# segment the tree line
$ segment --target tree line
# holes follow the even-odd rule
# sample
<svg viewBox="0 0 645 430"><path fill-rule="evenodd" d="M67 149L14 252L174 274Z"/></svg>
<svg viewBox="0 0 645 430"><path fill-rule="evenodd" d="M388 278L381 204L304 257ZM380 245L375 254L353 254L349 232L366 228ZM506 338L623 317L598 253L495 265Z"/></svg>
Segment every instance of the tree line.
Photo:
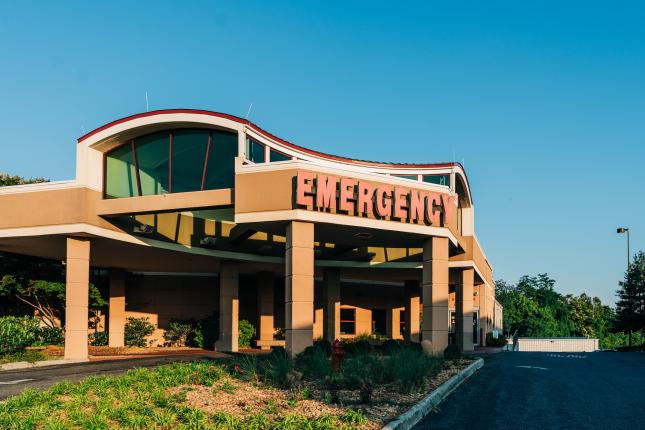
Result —
<svg viewBox="0 0 645 430"><path fill-rule="evenodd" d="M618 299L614 308L602 303L598 297L592 297L584 293L579 295L564 295L555 290L556 281L545 273L534 276L523 275L515 285L502 280L496 281L496 298L503 305L504 334L531 337L587 337L600 339L601 348L616 348L642 344L645 327L645 254L641 251L634 258L616 292Z"/></svg>

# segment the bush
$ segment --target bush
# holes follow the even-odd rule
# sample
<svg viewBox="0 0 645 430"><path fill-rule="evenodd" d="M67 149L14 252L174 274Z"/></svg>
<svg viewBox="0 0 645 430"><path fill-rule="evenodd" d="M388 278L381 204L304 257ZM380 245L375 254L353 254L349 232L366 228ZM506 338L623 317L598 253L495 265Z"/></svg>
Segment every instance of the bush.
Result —
<svg viewBox="0 0 645 430"><path fill-rule="evenodd" d="M164 334L164 341L171 346L177 346L181 347L186 346L189 336L194 332L194 328L196 324L194 321L186 320L171 320Z"/></svg>
<svg viewBox="0 0 645 430"><path fill-rule="evenodd" d="M219 315L215 313L214 314L206 318L197 321L196 325L192 334L187 341L187 345L207 349L214 349L215 342L218 340L219 334Z"/></svg>
<svg viewBox="0 0 645 430"><path fill-rule="evenodd" d="M285 388L290 388L296 380L293 374L293 362L289 357L283 347L277 347L272 350L268 357L266 372L267 379L273 384Z"/></svg>
<svg viewBox="0 0 645 430"><path fill-rule="evenodd" d="M95 332L90 335L90 345L93 346L107 346L108 344L108 333L105 331L101 331L99 332Z"/></svg>
<svg viewBox="0 0 645 430"><path fill-rule="evenodd" d="M32 345L36 340L39 327L39 320L34 317L22 317L6 316L0 318L0 355L15 353L23 350L28 346Z"/></svg>
<svg viewBox="0 0 645 430"><path fill-rule="evenodd" d="M239 335L238 342L239 347L244 348L248 348L251 346L251 342L255 334L255 328L249 321L245 320L240 320L238 324L238 331Z"/></svg>
<svg viewBox="0 0 645 430"><path fill-rule="evenodd" d="M367 383L373 384L383 382L384 371L382 361L374 354L358 354L344 360L342 366L342 373L347 389L359 389Z"/></svg>
<svg viewBox="0 0 645 430"><path fill-rule="evenodd" d="M38 328L36 336L37 340L34 346L58 345L62 345L64 342L64 330L60 327L53 327L46 326Z"/></svg>
<svg viewBox="0 0 645 430"><path fill-rule="evenodd" d="M440 369L443 365L442 359L428 356L425 353L410 345L405 345L397 352L391 355L386 361L385 378L397 383L401 392L408 393L422 386L424 379L427 375Z"/></svg>
<svg viewBox="0 0 645 430"><path fill-rule="evenodd" d="M461 356L461 352L459 348L456 344L450 344L445 349L443 354L445 359L451 360L460 359L462 355Z"/></svg>
<svg viewBox="0 0 645 430"><path fill-rule="evenodd" d="M130 346L143 347L147 346L147 337L151 335L154 331L154 325L149 322L149 318L147 317L140 318L128 317L124 329L125 333L125 345Z"/></svg>
<svg viewBox="0 0 645 430"><path fill-rule="evenodd" d="M492 332L490 332L486 334L486 346L502 347L506 345L507 344L507 340L500 334L497 339L493 337L493 336Z"/></svg>
<svg viewBox="0 0 645 430"><path fill-rule="evenodd" d="M388 356L398 352L401 351L402 348L404 344L402 341L391 339L387 339L383 344L381 348L382 348L382 352L384 355L388 355Z"/></svg>
<svg viewBox="0 0 645 430"><path fill-rule="evenodd" d="M343 340L343 347L345 351L347 356L361 355L370 353L372 350L372 346L366 338L357 338L350 340Z"/></svg>
<svg viewBox="0 0 645 430"><path fill-rule="evenodd" d="M324 352L327 357L331 356L332 350L332 343L325 339L320 338L314 341L314 346L318 347L319 348Z"/></svg>
<svg viewBox="0 0 645 430"><path fill-rule="evenodd" d="M303 352L297 355L295 362L296 368L303 373L305 377L313 379L323 378L331 373L331 364L330 360L322 348L318 346L311 346L306 348Z"/></svg>
<svg viewBox="0 0 645 430"><path fill-rule="evenodd" d="M601 349L610 349L622 350L629 347L629 332L618 332L616 333L607 333L600 341L600 345ZM640 347L645 341L645 337L639 332L632 332L632 347L636 346Z"/></svg>

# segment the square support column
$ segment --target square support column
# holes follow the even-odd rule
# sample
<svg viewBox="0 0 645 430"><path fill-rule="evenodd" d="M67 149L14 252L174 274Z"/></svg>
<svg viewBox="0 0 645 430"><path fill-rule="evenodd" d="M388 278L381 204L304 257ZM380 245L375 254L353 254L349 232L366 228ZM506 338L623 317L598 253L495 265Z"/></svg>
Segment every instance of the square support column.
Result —
<svg viewBox="0 0 645 430"><path fill-rule="evenodd" d="M313 345L314 287L314 255L313 251L314 235L314 224L296 221L292 221L287 225L286 244L285 297L285 330L286 350L292 358L309 346Z"/></svg>
<svg viewBox="0 0 645 430"><path fill-rule="evenodd" d="M238 346L239 291L239 270L237 262L226 261L222 261L219 277L220 300L219 307L219 338L215 345L216 349L220 351L238 352Z"/></svg>
<svg viewBox="0 0 645 430"><path fill-rule="evenodd" d="M84 360L88 359L88 313L89 291L90 251L90 239L67 237L66 276L65 338L65 350L64 355L65 359Z"/></svg>
<svg viewBox="0 0 645 430"><path fill-rule="evenodd" d="M423 300L423 324L422 337L423 341L430 341L430 351L434 354L442 354L448 343L449 313L448 309L449 293L449 242L447 238L439 237L433 237L424 243L423 254L422 294Z"/></svg>
<svg viewBox="0 0 645 430"><path fill-rule="evenodd" d="M323 275L323 338L332 343L337 339L340 339L340 269L326 269Z"/></svg>
<svg viewBox="0 0 645 430"><path fill-rule="evenodd" d="M474 269L469 268L456 271L455 298L455 308L456 312L455 319L456 343L462 352L474 351L473 336L473 297L474 275Z"/></svg>
<svg viewBox="0 0 645 430"><path fill-rule="evenodd" d="M125 298L125 289L126 271L118 269L114 269L110 271L109 300L109 306L108 339L109 347L124 347L124 331L126 319L125 314L126 305Z"/></svg>
<svg viewBox="0 0 645 430"><path fill-rule="evenodd" d="M482 284L479 290L480 291L479 304L479 330L478 337L480 346L486 346L486 341L485 337L489 330L488 319L489 315L488 310L488 303L489 299L488 295L487 286L484 284Z"/></svg>
<svg viewBox="0 0 645 430"><path fill-rule="evenodd" d="M258 275L258 321L259 325L258 332L260 342L268 342L273 341L274 331L274 274L271 272L260 272ZM270 349L270 345L261 343L261 349L266 350Z"/></svg>
<svg viewBox="0 0 645 430"><path fill-rule="evenodd" d="M386 310L386 334L388 338L393 339L401 339L402 335L400 332L400 322L401 308L390 308Z"/></svg>
<svg viewBox="0 0 645 430"><path fill-rule="evenodd" d="M405 286L404 288L406 297L405 312L405 327L404 340L410 342L420 342L420 290L419 281L413 280L405 281Z"/></svg>

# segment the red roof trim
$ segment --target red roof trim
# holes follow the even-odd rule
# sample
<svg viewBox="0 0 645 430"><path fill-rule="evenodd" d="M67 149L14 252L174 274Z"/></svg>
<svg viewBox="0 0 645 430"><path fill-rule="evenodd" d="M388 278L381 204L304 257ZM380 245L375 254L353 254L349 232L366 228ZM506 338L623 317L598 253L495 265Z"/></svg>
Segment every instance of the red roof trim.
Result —
<svg viewBox="0 0 645 430"><path fill-rule="evenodd" d="M102 126L82 136L78 140L79 143L100 132L122 123L141 118L158 115L169 114L197 114L210 116L227 119L235 122L247 125L257 132L290 148L307 154L317 156L325 159L359 165L377 167L384 167L410 169L421 168L435 168L459 166L463 168L459 163L453 162L422 164L418 163L401 163L379 162L354 159L346 157L332 155L303 147L292 143L278 137L264 130L246 119L224 113L195 109L165 109L141 113L118 119Z"/></svg>

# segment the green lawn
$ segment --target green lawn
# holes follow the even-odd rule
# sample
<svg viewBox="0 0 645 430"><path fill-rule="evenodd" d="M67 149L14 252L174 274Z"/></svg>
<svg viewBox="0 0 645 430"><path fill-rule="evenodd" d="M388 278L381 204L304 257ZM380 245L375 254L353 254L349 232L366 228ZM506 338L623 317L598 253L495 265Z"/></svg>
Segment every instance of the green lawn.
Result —
<svg viewBox="0 0 645 430"><path fill-rule="evenodd" d="M210 414L186 404L186 396L193 386L209 387L213 390L227 390L227 384L220 382L230 378L223 365L215 363L183 363L161 366L151 369L134 369L119 377L100 376L89 378L77 384L65 382L59 383L45 390L30 389L0 404L0 428L5 429L232 429L348 429L359 428L366 419L358 412L348 410L340 415L323 415L313 418L290 414L288 410L275 412L259 410L240 418L220 411Z"/></svg>
<svg viewBox="0 0 645 430"><path fill-rule="evenodd" d="M32 363L38 361L42 361L50 359L51 357L41 351L33 350L25 350L23 351L17 352L10 354L0 355L0 365L9 363L26 361ZM60 358L59 356L54 358Z"/></svg>

